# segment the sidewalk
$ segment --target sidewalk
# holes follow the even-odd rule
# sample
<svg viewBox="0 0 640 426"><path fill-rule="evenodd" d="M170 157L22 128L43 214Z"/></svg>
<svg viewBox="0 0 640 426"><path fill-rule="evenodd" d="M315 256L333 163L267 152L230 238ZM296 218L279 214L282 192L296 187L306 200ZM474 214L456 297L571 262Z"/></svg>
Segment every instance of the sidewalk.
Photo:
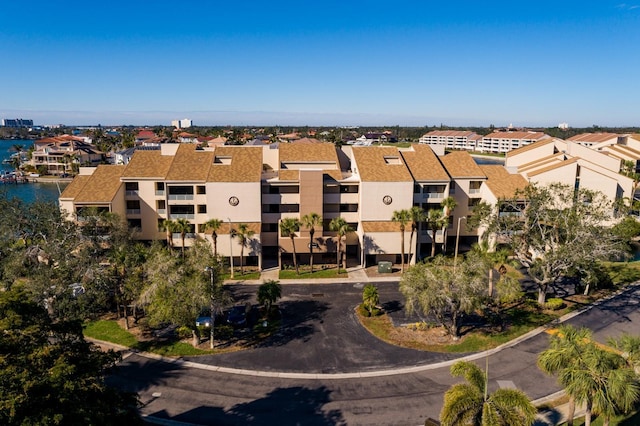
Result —
<svg viewBox="0 0 640 426"><path fill-rule="evenodd" d="M263 270L260 275L260 278L255 280L225 280L225 284L236 284L259 285L268 280L280 281L280 284L285 285L289 283L296 284L319 284L342 283L359 283L382 282L394 282L400 280L400 276L396 274L389 274L389 276L380 276L372 277L368 275L365 269L361 266L354 266L356 267L347 268L348 278L315 278L307 279L303 278L285 279L279 279L279 267Z"/></svg>

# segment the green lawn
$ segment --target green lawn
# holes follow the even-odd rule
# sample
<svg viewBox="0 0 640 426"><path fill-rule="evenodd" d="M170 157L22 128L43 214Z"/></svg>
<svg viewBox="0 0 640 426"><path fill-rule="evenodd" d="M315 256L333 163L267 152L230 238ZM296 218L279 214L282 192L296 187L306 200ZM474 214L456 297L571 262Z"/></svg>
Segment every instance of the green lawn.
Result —
<svg viewBox="0 0 640 426"><path fill-rule="evenodd" d="M110 320L99 320L84 324L84 335L88 337L128 347L134 349L147 352L151 352L165 356L175 357L191 355L200 355L210 353L214 353L217 351L206 351L196 348L189 344L179 341L174 341L170 340L164 341L138 341L134 335L120 327L116 321Z"/></svg>
<svg viewBox="0 0 640 426"><path fill-rule="evenodd" d="M335 268L326 269L314 268L313 275L307 265L303 266L299 267L299 274L296 274L295 269L288 269L279 271L279 279L307 279L330 278L347 278L348 274L346 270L340 269L339 273Z"/></svg>
<svg viewBox="0 0 640 426"><path fill-rule="evenodd" d="M610 426L633 426L640 425L640 412L636 412L625 415L617 416L610 420ZM604 420L602 417L598 417L592 416L591 426L601 426L604 424ZM579 418L574 421L574 426L580 426L584 425L584 418ZM564 422L563 425L567 425Z"/></svg>
<svg viewBox="0 0 640 426"><path fill-rule="evenodd" d="M260 271L247 271L243 274L239 273L241 272L234 267L234 276L232 279L229 272L224 272L226 273L221 274L221 279L224 280L255 280L260 279L260 275L261 275Z"/></svg>

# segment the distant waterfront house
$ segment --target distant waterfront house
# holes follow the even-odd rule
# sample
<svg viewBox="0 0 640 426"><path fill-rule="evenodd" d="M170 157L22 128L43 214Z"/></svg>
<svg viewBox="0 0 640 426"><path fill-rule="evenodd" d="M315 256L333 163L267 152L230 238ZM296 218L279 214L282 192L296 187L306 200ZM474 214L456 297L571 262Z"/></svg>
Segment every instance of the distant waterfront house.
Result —
<svg viewBox="0 0 640 426"><path fill-rule="evenodd" d="M478 143L483 137L471 131L437 130L424 134L419 140L419 144L427 144L433 147L443 147L446 149L454 149L476 151L478 147Z"/></svg>
<svg viewBox="0 0 640 426"><path fill-rule="evenodd" d="M38 169L44 167L47 173L57 175L69 172L81 165L98 165L104 158L104 153L96 149L95 146L84 141L85 138L68 135L64 135L56 137L41 139L34 142L34 150L32 154L31 164Z"/></svg>
<svg viewBox="0 0 640 426"><path fill-rule="evenodd" d="M161 146L141 146L128 148L124 150L114 153L113 158L113 164L122 165L127 165L130 161L134 153L139 150L159 150Z"/></svg>
<svg viewBox="0 0 640 426"><path fill-rule="evenodd" d="M506 153L515 149L523 147L546 139L550 139L552 137L541 132L529 131L497 131L483 137L477 144L477 151L495 153Z"/></svg>

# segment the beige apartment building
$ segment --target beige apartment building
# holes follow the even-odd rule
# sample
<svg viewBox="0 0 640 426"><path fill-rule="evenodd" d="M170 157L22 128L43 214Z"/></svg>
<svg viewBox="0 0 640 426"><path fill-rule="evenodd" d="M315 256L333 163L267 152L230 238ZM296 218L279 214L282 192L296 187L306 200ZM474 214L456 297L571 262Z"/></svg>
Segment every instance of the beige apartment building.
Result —
<svg viewBox="0 0 640 426"><path fill-rule="evenodd" d="M401 239L399 224L391 221L394 211L420 206L426 210L441 209L440 203L449 195L455 198L457 206L451 213L449 226L438 233L436 240L440 251L447 238L452 242L457 238L456 227L481 199L494 201L527 182L519 175L509 173L503 166L488 169L477 165L468 153L463 151L437 156L429 146L417 144L405 149L381 146L336 148L332 143L284 143L261 146L223 146L199 149L193 144L162 144L160 150L136 152L127 165L101 165L95 168L81 168L80 173L60 196L60 206L71 218L82 219L84 208L93 207L118 214L139 231L135 234L139 240L163 240L167 237L161 226L164 220L186 219L193 225L186 241L188 247L196 237L211 240L210 232L204 232L203 224L214 217L225 223L218 231L217 249L222 257L232 256L236 265L242 249L237 238L230 238L231 230L237 230L239 224L246 224L253 234L244 248L244 263L262 268L292 264L293 249L290 238L281 236L279 230L281 220L288 217L300 218L306 214L316 213L322 216L323 224L315 229L314 242L310 241L309 230L302 227L295 237L296 251L302 263L309 261L311 243L314 243L314 264L334 264L336 260L337 235L329 230L329 223L336 217L343 217L354 230L346 237L346 252L349 266L371 266L382 260L400 263ZM405 228L405 254L412 253L410 263L430 252L431 234L421 226L413 240L414 247L409 248L411 226ZM476 231L468 231L465 226L460 229L460 240L469 244L478 237ZM180 238L177 234L172 237L180 245Z"/></svg>

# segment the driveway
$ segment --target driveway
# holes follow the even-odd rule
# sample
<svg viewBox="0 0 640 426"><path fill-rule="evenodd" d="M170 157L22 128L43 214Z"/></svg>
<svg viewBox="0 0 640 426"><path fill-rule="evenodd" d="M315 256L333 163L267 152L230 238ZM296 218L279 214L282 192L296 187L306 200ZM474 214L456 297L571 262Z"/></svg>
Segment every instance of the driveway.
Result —
<svg viewBox="0 0 640 426"><path fill-rule="evenodd" d="M425 365L457 358L465 354L450 354L426 352L403 348L388 344L376 338L360 325L354 310L362 301L362 284L322 284L304 285L284 284L283 296L279 303L283 318L280 332L264 342L257 349L210 356L189 357L184 359L200 363L242 369L299 373L350 373ZM400 324L414 322L418 319L406 316L397 283L377 283L380 296L380 302L392 316L394 322ZM256 286L241 285L230 287L236 299L242 303L249 301L255 303Z"/></svg>

